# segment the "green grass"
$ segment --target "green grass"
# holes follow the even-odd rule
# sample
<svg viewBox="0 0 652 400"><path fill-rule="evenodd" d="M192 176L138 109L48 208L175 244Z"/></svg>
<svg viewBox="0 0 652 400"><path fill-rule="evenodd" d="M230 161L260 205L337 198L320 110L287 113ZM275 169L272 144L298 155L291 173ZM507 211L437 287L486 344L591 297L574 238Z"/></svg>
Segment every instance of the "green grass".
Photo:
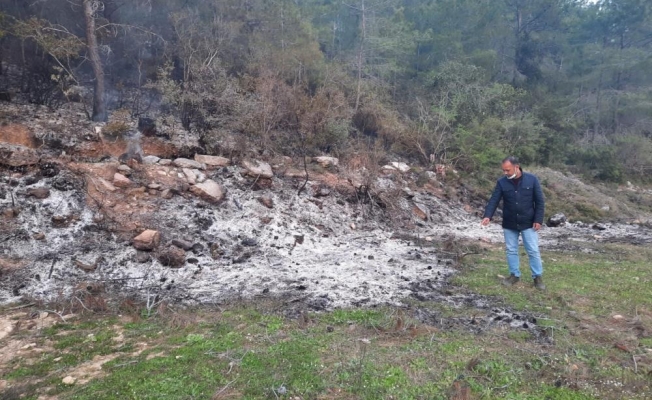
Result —
<svg viewBox="0 0 652 400"><path fill-rule="evenodd" d="M494 326L477 334L463 328L439 329L416 322L410 309L349 309L309 315L297 322L277 314L278 305L246 304L229 306L220 311L206 309L190 310L178 315L159 316L128 322L97 316L48 328L29 337L26 331L19 335L51 350L11 361L2 376L26 398L36 398L40 392L64 399L396 399L448 399L457 387L468 387L474 399L597 399L644 398L651 388L652 355L646 349L652 348L652 337L632 327L652 328L652 297L649 290L652 274L646 261L652 258L651 250L614 245L601 247L602 253L544 253L547 292L535 291L527 281L511 289L500 285L497 276L506 272L503 250L496 249L475 258L468 257L453 282L464 290L487 295L497 304L537 314L539 326L551 336L552 343L539 342L529 331ZM63 385L61 379L95 357L114 354L118 357L103 365L102 372L85 384ZM482 314L483 310L411 302L411 307L428 307L446 319ZM124 341L116 341L118 325ZM615 313L624 316L623 320L613 319ZM623 345L628 351L617 348L615 344ZM631 357L637 357L636 370Z"/></svg>

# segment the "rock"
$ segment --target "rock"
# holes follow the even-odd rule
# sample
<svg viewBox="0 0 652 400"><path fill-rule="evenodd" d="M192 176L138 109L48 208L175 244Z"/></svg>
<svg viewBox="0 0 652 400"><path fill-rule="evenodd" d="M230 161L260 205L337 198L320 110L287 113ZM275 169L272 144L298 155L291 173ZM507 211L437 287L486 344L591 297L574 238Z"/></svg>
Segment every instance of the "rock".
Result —
<svg viewBox="0 0 652 400"><path fill-rule="evenodd" d="M606 206L601 207L601 210L606 212L610 211L610 206L608 205L604 205Z"/></svg>
<svg viewBox="0 0 652 400"><path fill-rule="evenodd" d="M192 247L192 251L196 254L202 253L201 252L204 250L204 246L200 243L194 243Z"/></svg>
<svg viewBox="0 0 652 400"><path fill-rule="evenodd" d="M172 190L170 189L166 189L161 192L161 197L165 199L169 199L173 198L174 194Z"/></svg>
<svg viewBox="0 0 652 400"><path fill-rule="evenodd" d="M33 188L27 189L26 194L29 196L34 197L38 199L44 199L50 196L50 191L48 188L42 187L38 187L40 188Z"/></svg>
<svg viewBox="0 0 652 400"><path fill-rule="evenodd" d="M567 217L562 213L557 213L550 217L547 222L547 226L550 227L558 227L564 225L567 221Z"/></svg>
<svg viewBox="0 0 652 400"><path fill-rule="evenodd" d="M267 163L256 160L248 161L243 159L242 165L246 170L246 174L253 177L257 177L269 179L274 176L270 165Z"/></svg>
<svg viewBox="0 0 652 400"><path fill-rule="evenodd" d="M196 176L193 169L187 168L182 168L182 172L183 172L187 181L192 185L194 185L196 182Z"/></svg>
<svg viewBox="0 0 652 400"><path fill-rule="evenodd" d="M162 265L171 267L175 268L182 267L185 263L185 251L182 249L175 246L171 246L159 253L158 259Z"/></svg>
<svg viewBox="0 0 652 400"><path fill-rule="evenodd" d="M204 164L208 167L225 167L230 165L231 163L229 159L224 157L219 156L201 155L196 154L194 157L194 160L200 163Z"/></svg>
<svg viewBox="0 0 652 400"><path fill-rule="evenodd" d="M97 178L97 181L100 182L101 188L97 188L100 189L104 189L105 191L114 192L118 189L113 185L113 184L102 178ZM99 190L102 191L104 190Z"/></svg>
<svg viewBox="0 0 652 400"><path fill-rule="evenodd" d="M32 236L34 240L40 240L38 241L45 240L46 237L44 233L40 232L39 232L37 233L36 233Z"/></svg>
<svg viewBox="0 0 652 400"><path fill-rule="evenodd" d="M185 251L190 251L193 247L193 243L180 239L175 239L171 241L172 245L173 245L182 249Z"/></svg>
<svg viewBox="0 0 652 400"><path fill-rule="evenodd" d="M596 230L603 231L607 229L607 226L605 224L601 223L596 223L591 227Z"/></svg>
<svg viewBox="0 0 652 400"><path fill-rule="evenodd" d="M144 251L137 251L135 257L135 261L139 263L144 263L148 262L151 258L149 253Z"/></svg>
<svg viewBox="0 0 652 400"><path fill-rule="evenodd" d="M205 165L196 161L184 158L178 158L173 161L174 165L180 168L201 169L205 169Z"/></svg>
<svg viewBox="0 0 652 400"><path fill-rule="evenodd" d="M312 160L317 163L322 167L324 168L335 167L339 165L339 161L338 158L325 156L320 156L318 157L314 157Z"/></svg>
<svg viewBox="0 0 652 400"><path fill-rule="evenodd" d="M424 172L424 176L430 181L437 181L437 174L434 172L429 170Z"/></svg>
<svg viewBox="0 0 652 400"><path fill-rule="evenodd" d="M161 159L158 157L153 155L149 155L142 158L143 164L154 164L158 163Z"/></svg>
<svg viewBox="0 0 652 400"><path fill-rule="evenodd" d="M413 214L418 218L425 221L428 221L430 217L430 213L428 209L425 205L419 203L415 203L412 209Z"/></svg>
<svg viewBox="0 0 652 400"><path fill-rule="evenodd" d="M399 171L403 173L409 172L410 168L406 163L396 162L391 162L390 165Z"/></svg>
<svg viewBox="0 0 652 400"><path fill-rule="evenodd" d="M12 145L4 143L0 143L0 164L12 167L18 167L38 164L39 160L38 153L34 150L24 146L16 145Z"/></svg>
<svg viewBox="0 0 652 400"><path fill-rule="evenodd" d="M155 183L151 183L146 187L149 189L157 190L161 189L162 186L159 184Z"/></svg>
<svg viewBox="0 0 652 400"><path fill-rule="evenodd" d="M213 203L217 203L221 201L224 197L224 191L222 187L217 183L211 179L207 179L206 181L191 187L190 191L197 196L209 202Z"/></svg>
<svg viewBox="0 0 652 400"><path fill-rule="evenodd" d="M158 162L158 164L163 166L167 166L172 164L172 160L168 159L160 159Z"/></svg>
<svg viewBox="0 0 652 400"><path fill-rule="evenodd" d="M129 166L122 164L116 169L122 173L126 175L130 174L132 171L132 170Z"/></svg>
<svg viewBox="0 0 652 400"><path fill-rule="evenodd" d="M274 205L273 200L271 197L267 196L263 196L258 198L258 201L266 207L270 209L273 208Z"/></svg>
<svg viewBox="0 0 652 400"><path fill-rule="evenodd" d="M133 239L133 246L138 250L150 251L159 246L160 240L160 235L158 231L152 230L146 230Z"/></svg>
<svg viewBox="0 0 652 400"><path fill-rule="evenodd" d="M322 186L315 190L313 196L316 197L326 197L330 195L331 191L328 187Z"/></svg>
<svg viewBox="0 0 652 400"><path fill-rule="evenodd" d="M114 175L113 182L114 187L127 188L131 186L133 182L122 174L116 172Z"/></svg>
<svg viewBox="0 0 652 400"><path fill-rule="evenodd" d="M255 239L251 238L244 238L241 243L244 246L250 247L254 247L258 245L258 243Z"/></svg>
<svg viewBox="0 0 652 400"><path fill-rule="evenodd" d="M76 381L76 379L71 376L65 376L67 377L63 378L62 383L66 385L74 385Z"/></svg>

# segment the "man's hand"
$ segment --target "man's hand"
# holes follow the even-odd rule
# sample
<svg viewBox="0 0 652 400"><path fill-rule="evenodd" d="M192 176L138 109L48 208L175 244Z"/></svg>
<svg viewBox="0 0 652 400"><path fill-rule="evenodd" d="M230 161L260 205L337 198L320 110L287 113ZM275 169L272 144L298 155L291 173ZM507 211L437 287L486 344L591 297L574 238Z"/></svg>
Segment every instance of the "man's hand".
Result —
<svg viewBox="0 0 652 400"><path fill-rule="evenodd" d="M482 222L481 220L481 225L484 226L485 226L489 225L490 221L490 218L483 218Z"/></svg>
<svg viewBox="0 0 652 400"><path fill-rule="evenodd" d="M541 226L541 224L539 223L534 223L533 225L533 229L536 231L540 230Z"/></svg>

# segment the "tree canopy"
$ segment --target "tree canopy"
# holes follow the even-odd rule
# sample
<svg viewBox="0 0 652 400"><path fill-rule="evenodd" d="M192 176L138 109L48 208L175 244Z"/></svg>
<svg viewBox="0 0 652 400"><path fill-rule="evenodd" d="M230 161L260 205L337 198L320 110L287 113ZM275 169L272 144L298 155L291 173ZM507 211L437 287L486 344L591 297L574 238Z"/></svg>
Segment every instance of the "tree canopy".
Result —
<svg viewBox="0 0 652 400"><path fill-rule="evenodd" d="M289 152L308 145L310 152L344 153L352 140L363 140L381 148L426 163L453 163L466 172L485 171L503 155L516 154L526 163L569 167L605 180L646 179L652 167L652 3L645 0L447 0L103 0L47 0L36 2L0 0L0 62L0 90L13 85L8 72L10 64L21 71L18 87L28 101L55 106L65 100L72 85L93 85L110 111L126 107L136 116L154 112L142 104L144 96L160 106L157 116L177 118L184 129L199 131L208 150L215 149L221 131L246 136L276 151ZM106 80L104 87L98 87L98 79ZM88 27L90 9L93 25Z"/></svg>

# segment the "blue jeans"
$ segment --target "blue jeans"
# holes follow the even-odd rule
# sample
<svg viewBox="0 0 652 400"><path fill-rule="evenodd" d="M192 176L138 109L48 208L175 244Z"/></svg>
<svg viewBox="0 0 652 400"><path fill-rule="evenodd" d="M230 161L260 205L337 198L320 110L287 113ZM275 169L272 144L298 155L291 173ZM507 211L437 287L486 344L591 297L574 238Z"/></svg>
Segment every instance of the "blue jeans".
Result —
<svg viewBox="0 0 652 400"><path fill-rule="evenodd" d="M525 249L528 255L531 272L533 278L542 275L543 269L538 243L538 234L533 228L529 228L520 232L516 230L504 229L504 233L506 248L507 261L510 274L520 277L518 246L519 242L519 235L521 235Z"/></svg>

